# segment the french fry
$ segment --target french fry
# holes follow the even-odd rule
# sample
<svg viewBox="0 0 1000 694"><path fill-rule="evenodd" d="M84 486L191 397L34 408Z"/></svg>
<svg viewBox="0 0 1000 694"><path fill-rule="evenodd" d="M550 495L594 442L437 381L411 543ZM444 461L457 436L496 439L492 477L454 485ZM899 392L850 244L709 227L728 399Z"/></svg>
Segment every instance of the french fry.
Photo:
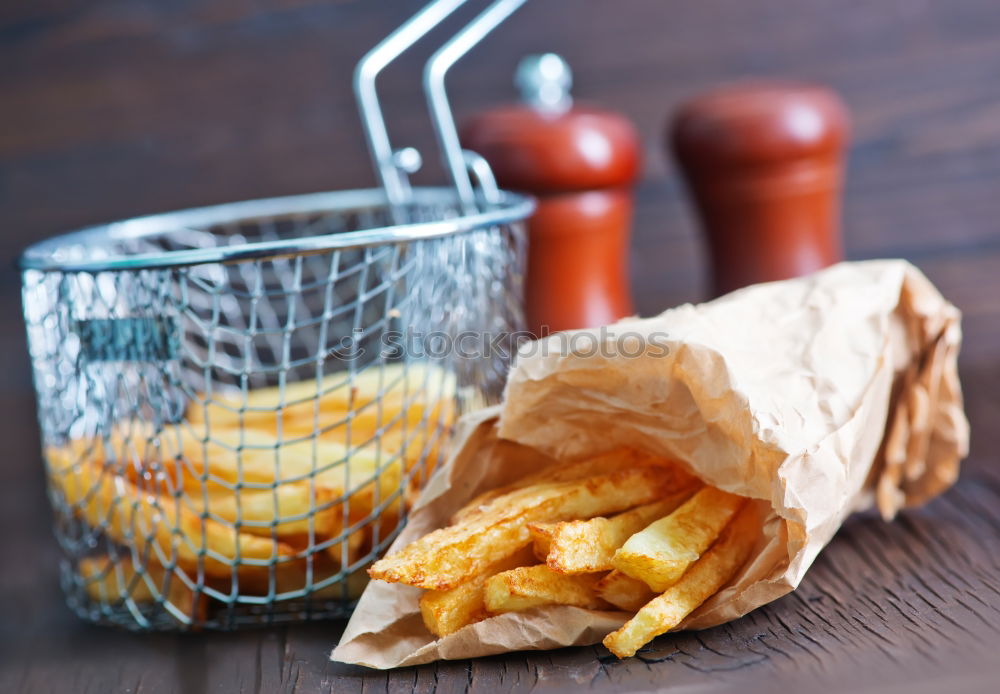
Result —
<svg viewBox="0 0 1000 694"><path fill-rule="evenodd" d="M65 467L71 460L79 465L90 464L124 476L128 482L141 491L165 497L177 497L182 505L197 513L208 513L210 518L238 527L241 532L268 537L274 533L283 538L307 535L309 531L309 515L313 516L314 531L322 536L330 522L326 517L340 511L330 502L342 493L339 485L315 483L310 491L310 480L284 483L276 482L266 483L267 488L242 488L235 484L231 487L176 471L183 463L168 463L165 469L160 463L135 464L143 446L125 445L122 433L116 433L112 438L112 456L106 453L105 444L100 440L77 440L55 454ZM187 483L184 490L177 489L179 476ZM360 474L370 479L366 463ZM112 457L118 461L113 466L108 461Z"/></svg>
<svg viewBox="0 0 1000 694"><path fill-rule="evenodd" d="M207 463L200 461L188 435L181 435L186 447L183 460L175 460L167 440L177 436L178 427L162 431L157 454L155 447L134 444L143 434L117 432L112 438L110 451L101 439L77 440L64 449L51 449L60 459L105 467L112 457L117 461L113 468L137 488L165 496L179 495L180 503L196 513L207 511L217 519L234 524L241 519L240 531L270 537L272 525L282 539L308 535L311 514L315 535L329 536L338 532L344 499L350 506L350 521L355 522L370 514L376 504L392 517L401 513L400 484L407 469L423 451L424 442L413 436L406 441L409 449L404 457L399 456L404 441L398 433L387 433L381 440L350 451L338 443L303 441L279 447L275 438L255 432L245 432L244 438L259 445L239 453L228 449L217 437L209 445ZM146 458L155 461L166 449L168 462L136 463L137 459ZM428 445L428 459L434 459L441 436ZM229 445L237 443L234 432L219 434ZM202 480L202 471L216 479ZM188 457L196 461L189 465Z"/></svg>
<svg viewBox="0 0 1000 694"><path fill-rule="evenodd" d="M325 490L319 495L325 499L350 494L355 505L366 499L368 513L373 505L398 492L404 475L425 455L430 462L436 460L441 437L428 441L422 435L409 435L405 440L399 432L386 432L380 438L370 440L362 445L350 448L338 442L319 440L302 440L295 443L257 448L208 457L204 463L193 457L177 465L184 469L193 469L197 474L184 474L180 484L197 494L203 488L202 473L211 475L230 485L245 484L268 487L296 482L308 485L313 478L316 487Z"/></svg>
<svg viewBox="0 0 1000 694"><path fill-rule="evenodd" d="M349 446L345 436L325 435L317 438L310 434L277 436L273 433L250 427L239 429L184 423L155 428L150 423L134 420L117 424L107 441L97 438L73 440L68 446L74 457L98 461L115 460L132 481L149 476L168 478L175 484L200 493L205 485L217 485L221 491L234 484L262 487L288 482L303 481L316 474L344 475L344 466L351 466L351 477L361 483L381 468L401 465L398 460L402 450L402 466L408 470L424 457L432 464L437 460L444 435L435 427L391 428L381 431L352 431ZM389 481L398 485L398 476Z"/></svg>
<svg viewBox="0 0 1000 694"><path fill-rule="evenodd" d="M564 521L548 527L549 547L545 559L548 566L558 572L572 574L610 571L615 553L632 535L646 527L653 521L674 511L696 491L692 486L655 502L643 505L608 518L600 517L587 520Z"/></svg>
<svg viewBox="0 0 1000 694"><path fill-rule="evenodd" d="M613 570L598 581L595 587L595 593L602 599L612 605L628 612L635 612L657 595L643 582L633 578L617 570Z"/></svg>
<svg viewBox="0 0 1000 694"><path fill-rule="evenodd" d="M340 442L306 439L285 443L270 435L255 431L213 431L211 440L204 442L196 439L184 427L179 445L168 430L161 435L163 458L168 461L181 456L185 459L177 465L183 477L181 483L187 488L200 489L202 475L211 475L229 484L241 484L268 485L307 480L311 476L343 474L344 460L355 472L355 478L363 480L379 467L380 457L374 443L363 447L349 447ZM172 466L168 463L164 466L170 475ZM382 459L391 457L383 454Z"/></svg>
<svg viewBox="0 0 1000 694"><path fill-rule="evenodd" d="M705 486L671 514L651 524L643 530L631 536L615 554L612 563L615 568L632 577L643 581L655 592L662 592L680 578L684 572L710 545L743 504L744 498L730 494L713 487Z"/></svg>
<svg viewBox="0 0 1000 694"><path fill-rule="evenodd" d="M540 472L526 477L514 483L482 493L469 502L451 517L452 524L461 523L476 513L481 513L496 499L518 490L544 483L570 482L610 472L620 468L632 467L642 464L651 464L656 459L631 449L619 449L609 453L579 461L551 465ZM673 465L668 461L663 460L662 464Z"/></svg>
<svg viewBox="0 0 1000 694"><path fill-rule="evenodd" d="M138 551L145 552L148 544L155 546L167 557L174 556L185 568L195 569L201 561L206 574L225 577L231 575L233 565L246 560L270 561L278 557L294 555L294 551L288 544L236 531L210 519L205 519L176 500L141 491L123 477L89 463L67 463L61 456L63 449L50 449L48 456L52 485L62 493L67 504L92 527L102 529L109 537L123 545L136 547Z"/></svg>
<svg viewBox="0 0 1000 694"><path fill-rule="evenodd" d="M298 482L274 482L267 488L231 488L215 482L206 482L199 487L192 482L180 494L181 503L192 510L238 528L241 532L268 537L273 533L290 545L301 546L340 534L344 525L345 514L344 505L348 505L347 520L351 524L363 521L377 506L381 511L380 525L383 536L397 526L402 509L403 501L399 488L404 470L402 461L397 458L379 469L377 459L366 455L353 456L345 463L337 465ZM150 480L139 478L135 486L166 496L174 496L177 490L161 476Z"/></svg>
<svg viewBox="0 0 1000 694"><path fill-rule="evenodd" d="M498 573L534 563L533 554L525 548L492 564L484 573L449 590L440 591L432 590L424 592L420 599L420 609L424 623L430 632L439 637L452 633L467 625L481 620L489 616L485 604L485 585L488 579Z"/></svg>
<svg viewBox="0 0 1000 694"><path fill-rule="evenodd" d="M282 462L301 478L312 469L312 442L307 440L284 443L271 434L250 428L242 431L233 429L213 429L210 436L203 430L184 423L156 428L150 423L136 420L117 423L107 441L100 438L74 439L66 449L70 457L102 464L113 460L124 474L133 482L150 476L172 480L174 486L183 486L200 491L204 482L201 476L211 474L228 483L272 484L292 475L287 471L282 475ZM321 461L325 454L332 459L343 458L345 451L343 446L331 444L318 447L318 457Z"/></svg>
<svg viewBox="0 0 1000 694"><path fill-rule="evenodd" d="M140 487L150 479L172 492L180 486L192 500L208 495L219 498L233 494L237 484L247 492L286 488L286 502L290 504L297 483L307 490L311 481L327 492L319 494L323 499L354 493L374 499L376 486L381 500L398 490L402 476L425 454L430 462L437 458L441 435L429 439L419 432L386 432L378 439L372 439L350 448L339 442L306 439L284 443L270 435L250 430L241 433L228 430L215 432L208 441L199 440L185 424L165 428L154 437L155 444L137 443L144 434L133 432L126 435L117 430L112 436L109 450L101 439L75 440L65 450L65 457L102 464L114 458L116 470Z"/></svg>
<svg viewBox="0 0 1000 694"><path fill-rule="evenodd" d="M202 473L211 473L228 482L273 482L276 476L275 453L280 447L281 442L268 433L249 428L243 431L228 429L213 430L209 437L203 429L185 424L167 425L157 430L151 423L134 420L121 423L114 427L107 442L101 439L78 440L71 446L77 454L85 451L95 461L115 460L123 466L123 471L133 479L150 474L174 479L175 483L200 489Z"/></svg>
<svg viewBox="0 0 1000 694"><path fill-rule="evenodd" d="M497 614L514 611L522 611L535 607L547 605L568 605L591 609L605 609L609 606L596 595L594 588L599 576L593 574L569 575L556 572L543 564L512 569L486 579L484 598L485 606L489 613Z"/></svg>
<svg viewBox="0 0 1000 694"><path fill-rule="evenodd" d="M559 523L529 523L528 528L532 541L533 552L536 558L541 562L545 562L550 551L553 533Z"/></svg>
<svg viewBox="0 0 1000 694"><path fill-rule="evenodd" d="M259 417L247 419L242 426L226 419L222 424L211 423L209 429L215 438L228 432L252 430L261 434L288 440L315 438L319 440L345 444L357 445L391 432L399 436L405 432L409 439L419 432L421 436L430 436L433 431L450 427L454 420L454 404L452 400L445 400L405 403L390 401L370 404L359 410L325 410L314 416L305 417L288 414L274 414L271 420L263 420ZM192 425L198 433L206 431L204 424L196 421Z"/></svg>
<svg viewBox="0 0 1000 694"><path fill-rule="evenodd" d="M372 578L438 590L447 590L483 572L493 563L530 543L531 538L526 524L530 522L550 522L616 512L640 504L648 503L676 491L687 479L676 468L653 465L626 468L578 481L542 484L513 491L492 501L486 508L473 514L463 523L436 530L415 541L398 552L375 563L369 573Z"/></svg>
<svg viewBox="0 0 1000 694"><path fill-rule="evenodd" d="M604 645L619 658L632 656L641 647L657 636L677 626L688 615L728 583L748 559L759 532L759 523L755 505L748 503L724 530L717 540L684 574L679 581L641 608L631 620L603 640Z"/></svg>
<svg viewBox="0 0 1000 694"><path fill-rule="evenodd" d="M455 377L448 372L430 364L390 364L382 367L365 369L352 377L346 372L337 372L325 375L318 383L313 379L247 391L245 398L240 392L214 395L191 404L186 413L188 422L208 422L213 430L220 428L254 428L273 433L284 427L315 429L319 416L320 429L333 426L350 415L353 426L386 427L400 412L405 412L405 418L420 422L425 410L453 400L456 392ZM449 421L454 415L451 406L440 412Z"/></svg>
<svg viewBox="0 0 1000 694"><path fill-rule="evenodd" d="M183 503L198 512L206 512L213 518L217 518L232 524L242 532L271 538L272 533L284 539L308 536L312 526L313 535L325 535L337 521L325 517L338 514L340 510L331 503L335 496L333 491L318 485L312 491L308 482L276 484L273 490L257 490L245 489L235 490L212 488L204 494L194 492L183 495Z"/></svg>
<svg viewBox="0 0 1000 694"><path fill-rule="evenodd" d="M138 570L130 557L121 557L115 562L107 555L98 557L84 557L78 563L78 572L85 582L84 587L89 597L94 601L114 604L130 599L137 603L150 604L163 601L170 604L182 614L197 622L205 617L205 596L195 593L176 573L169 573L157 562L151 559Z"/></svg>

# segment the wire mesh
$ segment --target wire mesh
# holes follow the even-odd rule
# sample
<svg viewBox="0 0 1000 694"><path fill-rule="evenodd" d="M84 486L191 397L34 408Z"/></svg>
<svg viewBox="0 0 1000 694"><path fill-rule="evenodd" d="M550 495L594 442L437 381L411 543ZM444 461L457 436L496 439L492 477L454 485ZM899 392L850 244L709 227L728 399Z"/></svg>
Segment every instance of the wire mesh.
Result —
<svg viewBox="0 0 1000 694"><path fill-rule="evenodd" d="M442 456L454 420L461 412L499 399L507 355L487 350L489 338L519 329L523 244L520 221L514 220L435 238L382 242L229 262L88 272L26 269L23 273L23 299L56 536L63 551L62 582L72 609L88 620L139 629L223 628L345 615L366 583L365 569L403 528L407 506ZM390 214L383 205L356 205L163 228L157 233L65 240L54 252L67 263L108 256L148 256L198 248L235 247L387 226ZM404 213L414 223L456 217L454 200L418 195ZM455 349L463 335L472 337L477 349Z"/></svg>

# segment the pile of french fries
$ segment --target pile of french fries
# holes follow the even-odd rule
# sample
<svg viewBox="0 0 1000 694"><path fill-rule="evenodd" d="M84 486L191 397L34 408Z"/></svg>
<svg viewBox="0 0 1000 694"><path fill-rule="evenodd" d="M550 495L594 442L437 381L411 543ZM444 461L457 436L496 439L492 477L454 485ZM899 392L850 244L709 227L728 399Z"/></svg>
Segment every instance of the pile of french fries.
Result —
<svg viewBox="0 0 1000 694"><path fill-rule="evenodd" d="M188 409L184 421L156 428L146 421L120 421L106 437L72 440L68 445L46 449L51 486L75 515L114 543L114 552L81 558L77 568L88 595L104 604L126 601L163 604L182 621L203 621L207 605L202 585L232 596L342 598L344 582L334 577L348 570L347 595L356 598L368 580L358 563L397 531L406 505L430 473L455 415L455 380L450 374L427 364L365 370L349 381L342 372L317 380L236 394L198 398Z"/></svg>
<svg viewBox="0 0 1000 694"><path fill-rule="evenodd" d="M424 588L419 605L426 628L438 638L495 615L550 605L567 605L596 610L620 610L633 614L623 627L606 636L603 644L620 658L629 657L655 637L679 625L685 617L727 584L749 557L761 529L755 503L703 484L676 464L628 449L584 461L556 465L510 486L484 493L455 513L450 526L436 530L375 563L368 571L371 578Z"/></svg>

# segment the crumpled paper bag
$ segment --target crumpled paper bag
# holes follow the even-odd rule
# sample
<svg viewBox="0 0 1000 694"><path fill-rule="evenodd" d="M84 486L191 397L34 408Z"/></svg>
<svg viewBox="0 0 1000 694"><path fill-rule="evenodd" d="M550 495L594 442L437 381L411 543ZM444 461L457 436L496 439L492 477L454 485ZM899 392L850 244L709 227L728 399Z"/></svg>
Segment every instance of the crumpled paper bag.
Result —
<svg viewBox="0 0 1000 694"><path fill-rule="evenodd" d="M960 314L915 267L901 260L842 263L808 277L753 286L701 305L684 305L647 320L626 320L604 329L562 333L523 347L510 374L503 405L466 416L459 425L450 459L431 480L390 552L447 523L450 516L477 493L507 483L556 460L580 459L626 446L677 459L710 485L758 500L766 516L753 556L731 583L691 614L678 629L701 629L732 620L793 590L848 514L876 505L887 520L903 506L925 502L954 482L968 445L968 426L963 409L956 361L961 339ZM554 606L496 616L437 640L423 627L418 605L420 589L373 580L364 593L332 659L377 668L408 666L436 660L596 643L629 618L626 614Z"/></svg>

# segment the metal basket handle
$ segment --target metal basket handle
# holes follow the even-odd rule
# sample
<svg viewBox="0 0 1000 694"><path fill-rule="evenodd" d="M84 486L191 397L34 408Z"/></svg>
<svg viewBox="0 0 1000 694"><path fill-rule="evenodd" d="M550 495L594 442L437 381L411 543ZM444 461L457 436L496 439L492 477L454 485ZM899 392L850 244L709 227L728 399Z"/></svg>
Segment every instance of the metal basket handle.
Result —
<svg viewBox="0 0 1000 694"><path fill-rule="evenodd" d="M401 209L410 199L411 191L408 175L419 168L420 156L411 147L395 151L390 142L376 87L376 79L381 71L468 0L433 0L373 48L359 61L354 74L354 88L375 170L384 190L396 222L403 222ZM470 158L461 148L445 87L447 70L527 0L495 0L489 7L477 16L436 51L425 65L423 83L433 125L442 154L464 213L471 214L478 211L477 200L468 171L469 161L475 161L477 181L484 182L492 179L491 174L483 174L485 161ZM481 199L488 204L491 195L487 194Z"/></svg>

